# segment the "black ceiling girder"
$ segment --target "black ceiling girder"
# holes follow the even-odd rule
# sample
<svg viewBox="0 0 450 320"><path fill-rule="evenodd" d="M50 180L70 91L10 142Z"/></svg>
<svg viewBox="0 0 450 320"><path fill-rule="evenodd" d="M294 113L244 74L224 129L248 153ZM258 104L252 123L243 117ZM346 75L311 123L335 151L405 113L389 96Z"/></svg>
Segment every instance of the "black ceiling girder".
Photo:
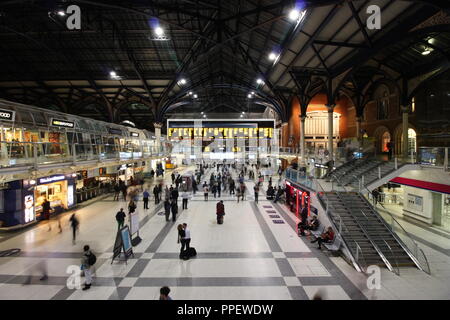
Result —
<svg viewBox="0 0 450 320"><path fill-rule="evenodd" d="M291 68L296 62L301 55L308 49L313 42L318 37L321 32L328 24L334 16L338 10L340 6L336 5L330 10L326 17L319 26L314 32L312 36L309 38L305 44L296 55L293 60L289 63L287 69ZM279 81L284 75L284 73L281 73L279 77L274 81L274 85L277 85Z"/></svg>
<svg viewBox="0 0 450 320"><path fill-rule="evenodd" d="M360 31L363 35L365 39L368 46L371 47L373 46L372 42L366 30L366 28L363 24L359 16L359 14L356 10L352 2L350 1L351 2L347 2L347 4L350 9L352 13L353 18L355 19L359 27Z"/></svg>
<svg viewBox="0 0 450 320"><path fill-rule="evenodd" d="M316 40L312 42L315 44L316 44L328 46L344 47L353 48L368 48L368 46L360 44L354 43L343 42L327 41L320 40Z"/></svg>

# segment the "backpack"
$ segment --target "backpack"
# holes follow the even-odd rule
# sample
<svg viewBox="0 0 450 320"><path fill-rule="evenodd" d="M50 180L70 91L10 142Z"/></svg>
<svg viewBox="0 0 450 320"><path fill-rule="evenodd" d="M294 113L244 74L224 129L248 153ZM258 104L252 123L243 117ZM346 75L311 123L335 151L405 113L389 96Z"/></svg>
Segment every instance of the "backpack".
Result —
<svg viewBox="0 0 450 320"><path fill-rule="evenodd" d="M88 262L90 266L93 266L96 262L96 257L92 252L88 257Z"/></svg>

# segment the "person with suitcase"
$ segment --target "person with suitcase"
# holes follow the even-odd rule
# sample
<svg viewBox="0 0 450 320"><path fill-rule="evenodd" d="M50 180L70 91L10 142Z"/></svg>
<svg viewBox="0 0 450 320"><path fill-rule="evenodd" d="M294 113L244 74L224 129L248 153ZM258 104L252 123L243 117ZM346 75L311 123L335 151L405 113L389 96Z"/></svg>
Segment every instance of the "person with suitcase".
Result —
<svg viewBox="0 0 450 320"><path fill-rule="evenodd" d="M181 243L180 253L179 258L182 259L186 260L189 258L185 249L186 243L186 239L185 241L186 234L182 224L177 225L178 235L177 243Z"/></svg>
<svg viewBox="0 0 450 320"><path fill-rule="evenodd" d="M223 224L223 218L225 214L224 206L223 201L224 200L222 200L217 203L216 207L217 223L219 224Z"/></svg>

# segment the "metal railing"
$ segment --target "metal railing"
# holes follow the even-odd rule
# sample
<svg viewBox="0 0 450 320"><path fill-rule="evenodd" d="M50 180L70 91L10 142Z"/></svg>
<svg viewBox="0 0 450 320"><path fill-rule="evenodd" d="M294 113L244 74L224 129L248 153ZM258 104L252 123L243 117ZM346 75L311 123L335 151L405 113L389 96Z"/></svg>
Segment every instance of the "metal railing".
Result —
<svg viewBox="0 0 450 320"><path fill-rule="evenodd" d="M166 151L163 146L138 145L128 144L124 145L108 144L80 144L76 143L72 144L66 143L42 142L12 142L0 141L0 167L4 168L8 167L25 166L29 165L36 167L39 165L61 163L75 163L81 161L86 161L95 160L99 161L110 160L130 160L147 158L153 156L161 156L165 155Z"/></svg>
<svg viewBox="0 0 450 320"><path fill-rule="evenodd" d="M322 205L325 205L325 212L327 216L334 226L334 227L339 233L344 244L347 249L352 255L354 261L360 270L365 273L367 270L367 264L365 259L365 255L362 249L357 242L353 238L348 228L343 221L342 217L335 208L331 204L331 200L327 197L326 193L318 180L314 179L315 189L317 193L317 196ZM352 251L352 247L355 247L354 251ZM345 236L343 237L343 233Z"/></svg>

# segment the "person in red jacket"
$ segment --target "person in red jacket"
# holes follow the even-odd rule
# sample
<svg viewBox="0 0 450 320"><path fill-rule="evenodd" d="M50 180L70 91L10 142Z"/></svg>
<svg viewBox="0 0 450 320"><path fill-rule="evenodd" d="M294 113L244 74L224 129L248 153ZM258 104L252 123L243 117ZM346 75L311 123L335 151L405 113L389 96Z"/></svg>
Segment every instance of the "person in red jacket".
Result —
<svg viewBox="0 0 450 320"><path fill-rule="evenodd" d="M217 222L218 224L222 224L223 222L223 217L225 214L224 205L222 200L217 203L216 208Z"/></svg>
<svg viewBox="0 0 450 320"><path fill-rule="evenodd" d="M333 241L335 235L334 232L331 227L328 227L327 231L324 233L319 237L312 241L310 242L313 243L318 242L318 248L321 249L321 244L324 243L328 243Z"/></svg>

